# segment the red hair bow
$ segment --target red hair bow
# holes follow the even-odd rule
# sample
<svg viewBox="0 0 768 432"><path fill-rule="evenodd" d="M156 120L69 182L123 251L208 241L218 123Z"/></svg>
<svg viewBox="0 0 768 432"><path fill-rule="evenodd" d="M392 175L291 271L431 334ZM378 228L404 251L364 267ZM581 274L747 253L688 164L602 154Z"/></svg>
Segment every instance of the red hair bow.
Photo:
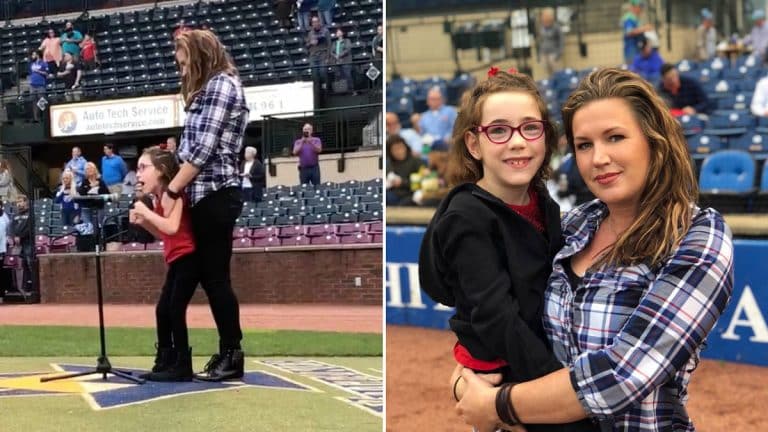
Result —
<svg viewBox="0 0 768 432"><path fill-rule="evenodd" d="M164 142L158 145L161 150L167 150L168 145L166 144L168 143Z"/></svg>
<svg viewBox="0 0 768 432"><path fill-rule="evenodd" d="M500 70L499 68L494 66L495 67L490 67L487 73L488 77L490 78L497 75ZM506 71L510 74L515 74L519 72L516 68L512 67Z"/></svg>

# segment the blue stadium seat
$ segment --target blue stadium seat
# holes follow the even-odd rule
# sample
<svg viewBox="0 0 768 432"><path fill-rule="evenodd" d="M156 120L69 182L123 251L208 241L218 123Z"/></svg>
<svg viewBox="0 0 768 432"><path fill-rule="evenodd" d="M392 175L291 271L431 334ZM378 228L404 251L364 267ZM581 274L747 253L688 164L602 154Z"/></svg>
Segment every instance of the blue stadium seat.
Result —
<svg viewBox="0 0 768 432"><path fill-rule="evenodd" d="M684 115L677 118L681 124L683 129L684 135L688 136L697 134L701 132L705 126L705 122L699 117L695 115Z"/></svg>
<svg viewBox="0 0 768 432"><path fill-rule="evenodd" d="M755 162L748 152L736 150L726 150L710 155L705 159L701 169L700 180L700 207L712 207L723 213L742 213L747 211L750 206L750 201L756 190L754 186L755 176Z"/></svg>
<svg viewBox="0 0 768 432"><path fill-rule="evenodd" d="M760 188L755 198L754 203L753 212L764 213L768 212L768 163L764 163L761 172L761 177Z"/></svg>
<svg viewBox="0 0 768 432"><path fill-rule="evenodd" d="M689 151L694 159L703 159L708 155L716 152L723 147L722 140L718 135L698 134L697 135L691 136L687 138L688 147Z"/></svg>
<svg viewBox="0 0 768 432"><path fill-rule="evenodd" d="M741 150L753 153L764 153L768 152L768 135L752 132L748 132L741 136L729 139L729 148L735 150Z"/></svg>
<svg viewBox="0 0 768 432"><path fill-rule="evenodd" d="M703 132L707 134L723 136L729 136L740 135L745 133L754 126L755 121L750 112L745 110L732 110L728 111L718 111L711 115L707 127Z"/></svg>

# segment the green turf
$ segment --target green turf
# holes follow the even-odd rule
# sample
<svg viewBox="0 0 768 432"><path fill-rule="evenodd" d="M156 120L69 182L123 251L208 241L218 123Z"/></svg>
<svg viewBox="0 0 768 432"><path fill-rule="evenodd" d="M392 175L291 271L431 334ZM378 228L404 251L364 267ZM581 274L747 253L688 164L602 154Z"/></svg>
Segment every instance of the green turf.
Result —
<svg viewBox="0 0 768 432"><path fill-rule="evenodd" d="M312 386L320 392L303 392L271 389L251 388L179 396L169 399L101 411L93 411L80 395L68 395L0 398L2 409L1 431L27 431L44 432L63 431L96 432L161 431L165 432L256 431L323 431L346 432L381 432L383 419L336 399L350 395L341 390L295 374L276 372L284 377ZM49 363L91 364L92 358L0 358L0 372L23 371L51 371ZM382 357L355 358L351 357L339 358L325 357L317 360L353 368L370 375L381 376L371 370L382 370ZM148 357L111 357L114 366L133 367L148 367L152 359ZM250 360L245 367L249 370L271 369ZM206 358L195 358L195 366L203 364Z"/></svg>
<svg viewBox="0 0 768 432"><path fill-rule="evenodd" d="M261 356L382 356L382 336L378 334L340 333L329 332L244 330L243 349L247 355ZM99 350L99 334L97 328L88 327L36 326L0 326L0 357L35 357L96 356ZM110 356L149 356L154 355L155 330L150 328L111 328L106 331L107 351ZM210 355L218 350L218 337L215 329L190 329L190 344L195 355Z"/></svg>

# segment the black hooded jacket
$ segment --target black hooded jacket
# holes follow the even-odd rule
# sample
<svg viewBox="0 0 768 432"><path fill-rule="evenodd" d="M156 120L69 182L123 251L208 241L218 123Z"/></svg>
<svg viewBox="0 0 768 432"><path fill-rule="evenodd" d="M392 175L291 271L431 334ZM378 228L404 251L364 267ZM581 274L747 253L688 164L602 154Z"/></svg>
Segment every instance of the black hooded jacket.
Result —
<svg viewBox="0 0 768 432"><path fill-rule="evenodd" d="M559 208L544 188L537 189L541 213L544 217L545 233L538 232L532 224L509 208L504 202L475 184L467 183L453 189L438 208L425 234L421 245L419 261L420 286L433 300L449 306L455 306L456 313L450 320L450 326L460 342L476 359L488 361L503 359L508 363L512 380L527 381L544 375L562 367L552 353L542 326L543 294L549 277L554 256L562 246Z"/></svg>

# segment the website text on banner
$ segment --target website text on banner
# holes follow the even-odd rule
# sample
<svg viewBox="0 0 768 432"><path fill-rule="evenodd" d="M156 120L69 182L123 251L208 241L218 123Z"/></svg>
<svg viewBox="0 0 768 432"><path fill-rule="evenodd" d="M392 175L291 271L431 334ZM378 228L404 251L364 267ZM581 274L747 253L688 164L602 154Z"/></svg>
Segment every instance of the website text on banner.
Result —
<svg viewBox="0 0 768 432"><path fill-rule="evenodd" d="M50 107L50 137L57 137L102 134L182 127L186 115L180 95L170 95L54 105ZM302 116L301 112L312 112L314 108L314 95L311 82L297 82L293 83L250 87L244 89L245 97L250 110L249 121L260 121L265 114L293 113L293 117Z"/></svg>
<svg viewBox="0 0 768 432"><path fill-rule="evenodd" d="M716 359L768 366L768 274L768 269L765 265L768 260L768 240L738 240L734 241L735 255L735 282L732 300L709 337L707 347L701 352L704 358ZM386 315L388 324L398 324L448 329L448 320L453 314L453 309L434 302L420 289L418 274L418 254L425 227L387 227L386 242Z"/></svg>

